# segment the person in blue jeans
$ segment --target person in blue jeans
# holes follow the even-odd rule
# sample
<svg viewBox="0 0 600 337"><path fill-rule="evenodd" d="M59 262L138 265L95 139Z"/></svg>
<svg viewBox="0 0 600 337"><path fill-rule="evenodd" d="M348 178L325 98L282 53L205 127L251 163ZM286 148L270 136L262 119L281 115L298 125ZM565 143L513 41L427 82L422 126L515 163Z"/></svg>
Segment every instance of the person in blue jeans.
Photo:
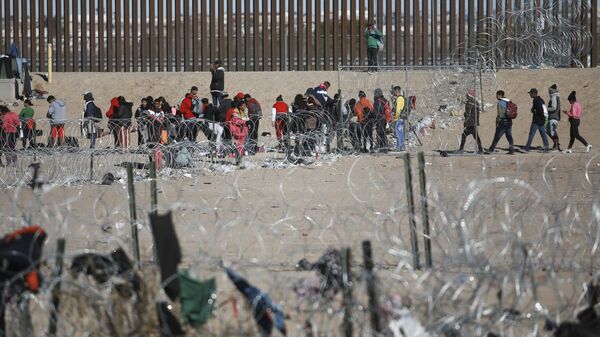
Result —
<svg viewBox="0 0 600 337"><path fill-rule="evenodd" d="M533 100L533 104L531 109L532 117L532 121L528 138L528 140L525 146L525 151L528 152L536 132L538 130L542 138L544 148L544 152L548 152L549 146L547 135L545 127L546 119L544 112L544 100L539 96L536 88L532 88L528 93Z"/></svg>
<svg viewBox="0 0 600 337"><path fill-rule="evenodd" d="M498 90L496 96L498 101L497 106L496 129L494 137L491 145L487 152L493 153L499 141L504 134L509 144L509 149L508 154L514 154L514 143L512 135L512 119L508 117L507 112L507 107L510 100L505 97L505 92L502 90Z"/></svg>

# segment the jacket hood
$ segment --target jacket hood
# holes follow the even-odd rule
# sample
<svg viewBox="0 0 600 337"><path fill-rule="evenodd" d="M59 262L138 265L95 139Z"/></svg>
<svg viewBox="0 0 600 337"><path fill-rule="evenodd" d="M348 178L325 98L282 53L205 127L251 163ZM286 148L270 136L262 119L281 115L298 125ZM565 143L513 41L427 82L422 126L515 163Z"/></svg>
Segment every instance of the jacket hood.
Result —
<svg viewBox="0 0 600 337"><path fill-rule="evenodd" d="M550 88L549 91L550 95L552 95L559 96L560 98L560 94L558 89L554 89Z"/></svg>
<svg viewBox="0 0 600 337"><path fill-rule="evenodd" d="M57 105L59 105L57 106L64 107L66 105L64 101L62 100L57 99L52 103Z"/></svg>

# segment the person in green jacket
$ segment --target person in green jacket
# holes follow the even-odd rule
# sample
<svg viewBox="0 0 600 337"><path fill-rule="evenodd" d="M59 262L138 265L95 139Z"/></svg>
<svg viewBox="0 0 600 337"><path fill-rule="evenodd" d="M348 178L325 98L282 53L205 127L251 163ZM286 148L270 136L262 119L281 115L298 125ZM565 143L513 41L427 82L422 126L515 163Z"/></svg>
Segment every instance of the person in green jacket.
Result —
<svg viewBox="0 0 600 337"><path fill-rule="evenodd" d="M24 149L34 146L33 138L35 131L35 122L33 119L34 115L34 111L31 106L32 106L32 102L27 98L24 102L24 107L19 114L19 118L21 122L21 129L23 134L22 141Z"/></svg>
<svg viewBox="0 0 600 337"><path fill-rule="evenodd" d="M367 48L368 66L369 64L368 72L373 72L377 71L378 61L379 44L382 44L383 34L375 27L373 23L369 23L365 32L365 36L367 40Z"/></svg>

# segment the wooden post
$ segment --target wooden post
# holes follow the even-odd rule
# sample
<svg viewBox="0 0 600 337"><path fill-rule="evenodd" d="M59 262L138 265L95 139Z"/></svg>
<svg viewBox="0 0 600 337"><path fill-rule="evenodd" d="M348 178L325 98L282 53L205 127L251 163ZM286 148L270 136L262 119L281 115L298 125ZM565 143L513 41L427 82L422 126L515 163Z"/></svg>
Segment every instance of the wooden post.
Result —
<svg viewBox="0 0 600 337"><path fill-rule="evenodd" d="M53 286L52 292L52 310L50 315L48 331L48 336L52 337L56 336L57 329L58 323L58 315L60 300L59 293L61 284L60 279L62 275L63 269L63 258L65 250L65 238L60 238L57 242L57 251L55 268L53 278L60 280Z"/></svg>
<svg viewBox="0 0 600 337"><path fill-rule="evenodd" d="M48 62L47 66L48 72L48 83L52 83L52 64L53 60L52 55L52 43L49 43L48 46Z"/></svg>
<svg viewBox="0 0 600 337"><path fill-rule="evenodd" d="M345 304L344 312L343 329L345 337L353 337L352 310L352 302L353 304L352 295L351 266L351 250L349 247L342 250L342 267L343 289L344 302Z"/></svg>
<svg viewBox="0 0 600 337"><path fill-rule="evenodd" d="M372 335L377 336L382 332L378 309L379 307L377 294L376 283L375 277L373 273L374 264L372 254L371 242L367 240L362 242L362 247L363 251L365 275L367 287L367 293L369 300L369 307L371 326L373 331Z"/></svg>
<svg viewBox="0 0 600 337"><path fill-rule="evenodd" d="M426 186L425 161L423 151L418 153L419 169L420 182L421 196L421 208L423 221L424 235L424 240L425 260L427 268L432 268L432 258L431 247L430 228L429 219L427 189Z"/></svg>
<svg viewBox="0 0 600 337"><path fill-rule="evenodd" d="M405 153L405 179L407 199L407 203L409 220L410 228L411 240L411 244L413 256L413 263L415 269L420 269L419 254L417 232L416 222L415 217L415 213L414 196L412 186L412 173L411 166L410 153Z"/></svg>
<svg viewBox="0 0 600 337"><path fill-rule="evenodd" d="M139 244L137 224L137 216L135 194L134 186L133 167L131 163L128 163L127 166L128 188L129 199L130 215L130 222L132 238L132 247L136 264L136 268L140 269L141 266L140 261L140 257Z"/></svg>

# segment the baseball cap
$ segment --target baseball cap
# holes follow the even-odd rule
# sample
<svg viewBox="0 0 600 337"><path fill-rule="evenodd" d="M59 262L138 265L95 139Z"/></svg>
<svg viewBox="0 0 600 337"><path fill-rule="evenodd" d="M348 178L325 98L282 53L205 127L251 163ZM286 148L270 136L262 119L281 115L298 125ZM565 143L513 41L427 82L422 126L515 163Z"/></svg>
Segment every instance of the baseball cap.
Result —
<svg viewBox="0 0 600 337"><path fill-rule="evenodd" d="M532 88L527 92L530 94L537 94L538 92L536 88Z"/></svg>

